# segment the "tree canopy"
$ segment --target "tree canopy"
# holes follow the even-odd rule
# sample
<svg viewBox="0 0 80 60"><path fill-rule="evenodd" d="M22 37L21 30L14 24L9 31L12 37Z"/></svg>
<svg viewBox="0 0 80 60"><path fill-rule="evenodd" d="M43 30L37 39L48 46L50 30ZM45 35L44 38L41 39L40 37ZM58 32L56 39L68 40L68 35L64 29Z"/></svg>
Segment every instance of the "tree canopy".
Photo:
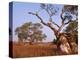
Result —
<svg viewBox="0 0 80 60"><path fill-rule="evenodd" d="M23 42L23 41L27 42L26 41L32 42L36 42L41 41L46 39L44 38L48 37L43 33L41 29L43 28L41 24L40 23L36 23L28 22L26 23L25 23L21 26L16 28L15 32L18 36L19 40Z"/></svg>

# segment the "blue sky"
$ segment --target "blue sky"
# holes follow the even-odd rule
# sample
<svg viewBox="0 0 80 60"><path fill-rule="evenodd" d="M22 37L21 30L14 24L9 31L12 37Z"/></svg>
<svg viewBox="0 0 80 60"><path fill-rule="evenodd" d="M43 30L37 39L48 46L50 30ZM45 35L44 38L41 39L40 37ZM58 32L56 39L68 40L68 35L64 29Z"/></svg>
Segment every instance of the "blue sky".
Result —
<svg viewBox="0 0 80 60"><path fill-rule="evenodd" d="M39 10L40 8L40 4L38 3L34 3L20 2L13 2L13 40L16 41L18 40L16 35L15 34L15 29L20 26L26 22L30 22L37 23L39 22L40 24L40 20L35 16L28 14L28 12L35 12ZM53 31L48 27L47 27L43 25L45 27L42 29L43 33L44 33L48 36L47 37L45 41L48 42L52 41L53 39L54 38L55 38ZM53 3L54 6L59 8L59 10L57 14L53 16L53 19L59 26L61 22L60 19L60 13L63 6L64 5L54 4ZM44 20L44 22L48 22L48 18L49 18L47 13L46 15L46 12L44 10L39 13L39 14Z"/></svg>

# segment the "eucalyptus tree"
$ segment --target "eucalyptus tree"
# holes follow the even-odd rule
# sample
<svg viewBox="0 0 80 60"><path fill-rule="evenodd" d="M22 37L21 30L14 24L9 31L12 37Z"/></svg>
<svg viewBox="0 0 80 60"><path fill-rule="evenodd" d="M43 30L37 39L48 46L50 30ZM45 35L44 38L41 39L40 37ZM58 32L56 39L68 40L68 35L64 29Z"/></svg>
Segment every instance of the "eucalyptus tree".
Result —
<svg viewBox="0 0 80 60"><path fill-rule="evenodd" d="M26 23L25 23L21 26L16 28L15 33L18 35L19 41L24 42L29 41L31 45L34 41L35 42L46 40L45 38L47 37L42 31L41 29L44 27L39 23L34 23L28 22Z"/></svg>
<svg viewBox="0 0 80 60"><path fill-rule="evenodd" d="M74 20L74 18L77 19L77 16L78 16L78 6L77 5L64 5L63 8L61 9L61 12L59 16L60 16L60 19L59 20L61 19L61 22L60 21L61 25L57 24L56 22L54 22L54 20L52 19L53 16L56 15L57 13L59 13L58 11L59 11L59 8L54 6L53 4L40 4L41 9L39 11L33 12L30 11L30 12L27 13L31 14L31 15L36 16L40 21L44 25L48 27L52 30L57 40L62 29L72 21ZM39 13L41 13L42 10L44 10L47 13L45 15L48 14L49 19L48 18L49 22L46 23L43 18L43 17L41 17L41 15ZM43 12L42 15L44 12ZM53 26L56 26L56 27ZM58 27L56 28L56 27ZM74 17L75 16L75 17ZM57 29L58 28L58 29Z"/></svg>

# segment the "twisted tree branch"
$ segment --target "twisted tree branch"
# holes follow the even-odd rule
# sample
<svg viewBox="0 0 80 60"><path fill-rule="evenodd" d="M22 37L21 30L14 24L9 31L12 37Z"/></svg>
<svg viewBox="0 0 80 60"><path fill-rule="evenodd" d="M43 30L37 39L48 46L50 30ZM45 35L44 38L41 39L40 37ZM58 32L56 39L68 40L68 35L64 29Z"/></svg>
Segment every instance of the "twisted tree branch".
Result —
<svg viewBox="0 0 80 60"><path fill-rule="evenodd" d="M47 26L51 29L52 29L55 35L57 36L57 31L58 33L57 29L56 29L50 24L45 23L41 17L37 14L32 12L29 12L29 14L35 15L39 20L40 18L40 20L42 24ZM54 23L55 25L57 24L55 23Z"/></svg>

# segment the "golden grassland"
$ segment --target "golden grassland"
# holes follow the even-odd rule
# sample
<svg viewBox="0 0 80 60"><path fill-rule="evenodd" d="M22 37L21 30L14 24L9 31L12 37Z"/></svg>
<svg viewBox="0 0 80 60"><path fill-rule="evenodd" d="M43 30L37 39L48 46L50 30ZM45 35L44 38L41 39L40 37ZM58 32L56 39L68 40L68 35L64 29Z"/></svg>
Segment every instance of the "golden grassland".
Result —
<svg viewBox="0 0 80 60"><path fill-rule="evenodd" d="M59 55L63 55L63 54L58 48L57 50L57 46L54 44L47 43L45 44L41 43L43 44L33 44L31 45L27 43L26 44L20 43L13 43L13 58L17 58L26 57L33 57L46 56L52 56Z"/></svg>

